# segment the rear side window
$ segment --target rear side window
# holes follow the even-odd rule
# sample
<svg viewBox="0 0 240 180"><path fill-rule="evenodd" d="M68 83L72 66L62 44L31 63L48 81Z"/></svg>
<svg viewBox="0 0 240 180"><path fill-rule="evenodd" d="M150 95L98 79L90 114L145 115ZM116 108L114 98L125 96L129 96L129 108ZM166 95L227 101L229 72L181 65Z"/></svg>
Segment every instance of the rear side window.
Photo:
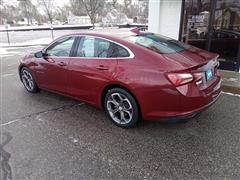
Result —
<svg viewBox="0 0 240 180"><path fill-rule="evenodd" d="M136 36L131 36L126 38L126 40L127 40L134 43L144 47L160 54L164 54L180 52L188 49L192 47L191 46L175 40L162 36L154 34L150 34L150 33L148 34L144 34Z"/></svg>
<svg viewBox="0 0 240 180"><path fill-rule="evenodd" d="M130 55L128 51L124 48L121 46L114 43L112 43L112 49L111 47L110 57L114 57L118 58L123 57L129 57Z"/></svg>
<svg viewBox="0 0 240 180"><path fill-rule="evenodd" d="M104 39L94 37L90 36L87 36L82 38L78 48L77 51L77 57L83 57L102 58L111 58L128 57L130 56L129 52L123 47L117 44Z"/></svg>

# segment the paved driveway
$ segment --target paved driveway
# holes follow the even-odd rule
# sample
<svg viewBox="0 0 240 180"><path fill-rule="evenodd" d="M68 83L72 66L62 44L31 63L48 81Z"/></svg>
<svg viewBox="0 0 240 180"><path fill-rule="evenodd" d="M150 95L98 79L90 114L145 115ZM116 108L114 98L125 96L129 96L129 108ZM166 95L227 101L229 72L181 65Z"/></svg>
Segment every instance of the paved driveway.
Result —
<svg viewBox="0 0 240 180"><path fill-rule="evenodd" d="M25 53L39 49L39 47L11 49L0 59L1 67L1 120L0 124L1 138L0 146L1 164L1 180L45 180L100 179L219 179L239 179L240 173L240 97L222 94L218 102L199 116L186 123L174 124L165 124L157 122L141 122L135 128L126 130L116 127L107 119L102 111L86 104L46 92L42 92L38 94L30 94L25 91L17 76L17 62Z"/></svg>

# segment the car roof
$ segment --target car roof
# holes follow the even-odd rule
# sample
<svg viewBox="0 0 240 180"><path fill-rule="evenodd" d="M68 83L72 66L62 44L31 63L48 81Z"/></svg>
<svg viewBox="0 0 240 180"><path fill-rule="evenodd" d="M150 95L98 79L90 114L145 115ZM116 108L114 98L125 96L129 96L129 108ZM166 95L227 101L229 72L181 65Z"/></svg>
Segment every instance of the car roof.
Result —
<svg viewBox="0 0 240 180"><path fill-rule="evenodd" d="M127 37L132 36L138 35L135 33L130 31L132 30L128 28L124 28L122 29L109 29L93 30L88 30L76 33L74 33L62 36L62 37L67 36L81 36L83 35L96 36L108 39L115 41L120 41Z"/></svg>

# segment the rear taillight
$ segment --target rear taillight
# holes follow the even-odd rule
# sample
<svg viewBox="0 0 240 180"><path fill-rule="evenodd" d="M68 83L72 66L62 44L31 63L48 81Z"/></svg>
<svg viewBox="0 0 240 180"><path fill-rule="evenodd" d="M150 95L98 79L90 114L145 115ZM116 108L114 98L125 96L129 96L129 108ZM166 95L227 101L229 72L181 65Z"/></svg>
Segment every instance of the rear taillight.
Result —
<svg viewBox="0 0 240 180"><path fill-rule="evenodd" d="M192 82L194 78L192 74L188 73L168 73L167 76L170 81L176 86L178 86Z"/></svg>

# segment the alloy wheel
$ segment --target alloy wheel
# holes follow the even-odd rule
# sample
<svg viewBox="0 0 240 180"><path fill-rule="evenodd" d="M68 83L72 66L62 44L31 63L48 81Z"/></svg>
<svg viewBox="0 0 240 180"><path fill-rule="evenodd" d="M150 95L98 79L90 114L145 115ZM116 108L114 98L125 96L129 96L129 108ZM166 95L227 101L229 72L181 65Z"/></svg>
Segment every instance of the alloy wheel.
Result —
<svg viewBox="0 0 240 180"><path fill-rule="evenodd" d="M33 91L34 89L34 81L32 76L31 73L24 69L23 71L22 69L21 75L23 83L25 87L28 91Z"/></svg>
<svg viewBox="0 0 240 180"><path fill-rule="evenodd" d="M125 125L123 124L127 124L132 120L133 116L133 109L132 105L130 101L124 94L120 93L113 93L108 97L107 102L107 109L109 114L113 120L114 121L118 124Z"/></svg>

